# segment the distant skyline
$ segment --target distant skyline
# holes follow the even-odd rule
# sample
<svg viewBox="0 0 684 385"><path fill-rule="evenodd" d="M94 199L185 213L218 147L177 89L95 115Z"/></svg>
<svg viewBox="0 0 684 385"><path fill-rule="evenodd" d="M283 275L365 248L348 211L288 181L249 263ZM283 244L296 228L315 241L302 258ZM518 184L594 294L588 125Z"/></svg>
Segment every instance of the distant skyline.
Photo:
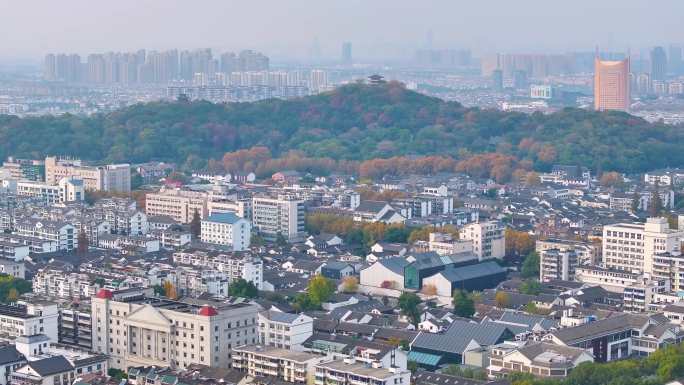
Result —
<svg viewBox="0 0 684 385"><path fill-rule="evenodd" d="M266 0L235 1L229 0L118 0L111 2L96 2L84 0L4 0L0 8L0 63L38 63L47 52L74 52L83 55L93 52L132 51L139 49L191 49L207 47L217 51L251 49L263 51L277 61L307 60L318 50L322 58L339 58L343 41L352 42L354 60L405 59L411 57L416 49L431 46L435 48L470 48L477 54L497 52L545 52L590 51L597 45L606 50L631 50L635 52L652 46L684 43L684 27L681 23L684 7L683 0L658 0L657 5L641 0L582 0L568 1L520 0L513 2L501 0L483 0L476 2L445 0L349 0L339 1L293 0L286 1Z"/></svg>

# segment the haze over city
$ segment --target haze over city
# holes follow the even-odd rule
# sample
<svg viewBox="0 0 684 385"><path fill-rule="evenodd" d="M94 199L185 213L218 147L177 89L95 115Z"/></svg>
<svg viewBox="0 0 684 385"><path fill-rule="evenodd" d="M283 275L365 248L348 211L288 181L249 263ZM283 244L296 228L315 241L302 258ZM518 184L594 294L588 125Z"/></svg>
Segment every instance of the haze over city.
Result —
<svg viewBox="0 0 684 385"><path fill-rule="evenodd" d="M0 385L684 385L684 0L109 0L0 0Z"/></svg>
<svg viewBox="0 0 684 385"><path fill-rule="evenodd" d="M6 1L0 6L0 33L3 37L0 62L36 63L46 52L71 52L83 54L96 51L127 51L139 49L206 48L238 50L247 47L262 50L278 60L309 59L317 40L323 57L337 57L341 41L354 42L356 57L375 60L404 58L417 48L425 48L431 41L434 48L469 48L478 53L509 51L539 52L543 51L562 52L593 49L596 44L608 50L640 49L651 45L675 43L681 38L681 16L684 12L684 3L677 0L663 0L655 3L641 0L561 1L524 0L518 1L485 0L476 2L437 0L416 1L360 0L322 2L314 0L272 1L234 1L210 0L198 2L177 0L165 1L120 0L100 4L85 0L53 1L46 0Z"/></svg>

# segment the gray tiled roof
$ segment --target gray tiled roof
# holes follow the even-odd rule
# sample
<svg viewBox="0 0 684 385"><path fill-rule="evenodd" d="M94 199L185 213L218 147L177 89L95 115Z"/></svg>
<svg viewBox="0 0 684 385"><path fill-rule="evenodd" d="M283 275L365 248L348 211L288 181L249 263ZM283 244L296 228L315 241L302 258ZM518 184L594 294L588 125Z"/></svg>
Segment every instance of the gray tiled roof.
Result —
<svg viewBox="0 0 684 385"><path fill-rule="evenodd" d="M280 312L280 311L267 310L259 313L264 316L268 319L275 322L286 323L292 323L300 316L296 314Z"/></svg>
<svg viewBox="0 0 684 385"><path fill-rule="evenodd" d="M21 361L26 359L22 354L17 351L14 345L7 345L0 348L0 365Z"/></svg>
<svg viewBox="0 0 684 385"><path fill-rule="evenodd" d="M565 357L572 361L578 358L582 354L587 352L584 349L565 346L544 342L532 343L522 347L518 351L526 357L531 360L537 361L541 363L545 363L553 367L554 361L552 360L544 362L543 355L546 353L554 353ZM554 362L559 366L564 366L566 362L562 361Z"/></svg>
<svg viewBox="0 0 684 385"><path fill-rule="evenodd" d="M383 266L395 273L403 275L405 267L409 264L404 257L400 257L393 258L383 259L377 262Z"/></svg>
<svg viewBox="0 0 684 385"><path fill-rule="evenodd" d="M480 345L485 346L493 345L500 342L500 339L510 333L510 329L506 325L490 322L480 324L457 320L452 323L448 330L443 333L420 333L414 342L411 348L422 348L432 350L458 354L462 354L467 345L473 340Z"/></svg>
<svg viewBox="0 0 684 385"><path fill-rule="evenodd" d="M36 372L43 377L68 371L73 370L72 364L62 356L55 356L52 357L30 362L28 365Z"/></svg>
<svg viewBox="0 0 684 385"><path fill-rule="evenodd" d="M464 281L490 275L504 273L506 271L495 262L491 261L471 265L458 267L447 267L446 269L439 273L451 282Z"/></svg>
<svg viewBox="0 0 684 385"><path fill-rule="evenodd" d="M378 213L381 210L388 204L382 201L377 201L365 200L360 202L359 206L357 207L355 211L360 212Z"/></svg>
<svg viewBox="0 0 684 385"><path fill-rule="evenodd" d="M632 314L620 314L613 317L573 327L561 329L553 333L554 336L568 345L572 345L587 340L632 329L636 320ZM643 321L646 322L645 318Z"/></svg>
<svg viewBox="0 0 684 385"><path fill-rule="evenodd" d="M534 325L538 324L546 330L557 326L557 322L552 319L545 317L526 314L522 312L505 311L500 318L499 321L527 325L531 329Z"/></svg>

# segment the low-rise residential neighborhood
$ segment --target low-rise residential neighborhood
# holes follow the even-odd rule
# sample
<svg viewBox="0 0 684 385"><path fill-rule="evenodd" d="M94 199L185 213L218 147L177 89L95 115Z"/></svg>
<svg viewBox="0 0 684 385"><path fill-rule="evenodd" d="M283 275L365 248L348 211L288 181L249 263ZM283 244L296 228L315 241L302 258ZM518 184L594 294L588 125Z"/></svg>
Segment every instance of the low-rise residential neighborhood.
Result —
<svg viewBox="0 0 684 385"><path fill-rule="evenodd" d="M198 171L183 185L165 185L163 173L147 175L142 193L121 195L129 186L107 173L122 172L119 166L90 168L76 160L49 158L50 178L31 168L18 169L10 159L0 170L0 273L13 285L0 308L0 349L7 374L0 382L27 384L103 383L114 373L125 374L131 384L193 383L193 379L239 384L293 383L298 384L460 384L505 383L515 373L543 378L564 378L580 365L645 357L684 340L684 255L684 215L677 200L683 193L678 173L648 173L608 187L585 169L560 165L531 183L498 184L456 173L357 182L352 175L318 179L284 169L266 180L222 177ZM40 194L28 192L29 183L53 185Z"/></svg>

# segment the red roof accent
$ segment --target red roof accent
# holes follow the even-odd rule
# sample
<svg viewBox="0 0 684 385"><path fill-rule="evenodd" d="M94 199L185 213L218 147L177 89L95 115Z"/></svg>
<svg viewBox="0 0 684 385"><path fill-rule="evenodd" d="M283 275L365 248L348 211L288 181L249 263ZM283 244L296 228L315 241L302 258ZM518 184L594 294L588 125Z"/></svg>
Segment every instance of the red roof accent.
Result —
<svg viewBox="0 0 684 385"><path fill-rule="evenodd" d="M107 289L100 289L96 295L97 298L104 299L112 299L113 297L113 292Z"/></svg>
<svg viewBox="0 0 684 385"><path fill-rule="evenodd" d="M219 314L215 308L208 305L203 305L199 311L198 312L199 315L206 316L215 316Z"/></svg>

